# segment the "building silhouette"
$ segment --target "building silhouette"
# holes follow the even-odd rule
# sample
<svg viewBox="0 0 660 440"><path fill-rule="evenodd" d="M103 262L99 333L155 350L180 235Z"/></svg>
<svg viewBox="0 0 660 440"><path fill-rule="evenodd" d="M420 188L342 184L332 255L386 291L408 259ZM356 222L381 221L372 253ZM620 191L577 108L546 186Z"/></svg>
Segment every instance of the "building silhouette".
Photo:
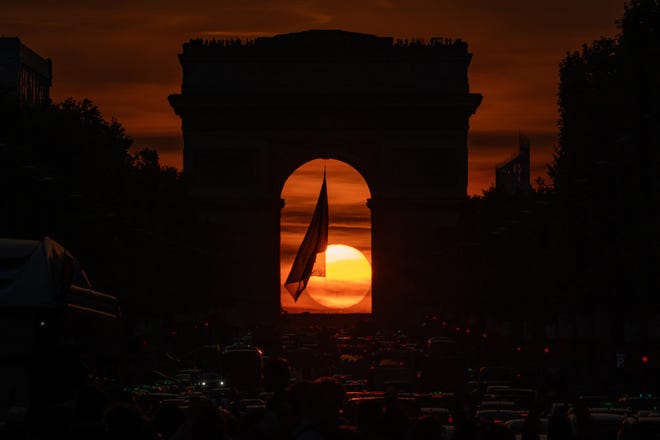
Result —
<svg viewBox="0 0 660 440"><path fill-rule="evenodd" d="M530 182L530 139L521 134L519 138L519 151L517 155L505 163L496 167L496 191L510 195L527 195L531 193L532 189Z"/></svg>
<svg viewBox="0 0 660 440"><path fill-rule="evenodd" d="M52 60L42 57L25 45L16 37L0 37L0 96L21 106L31 106L44 104L50 101L49 92L52 82Z"/></svg>
<svg viewBox="0 0 660 440"><path fill-rule="evenodd" d="M182 90L168 99L182 123L184 143L184 169L202 221L209 224L215 235L208 238L228 256L215 267L226 288L216 294L233 305L232 316L247 324L273 322L280 314L280 224L282 187L292 172L305 163L321 157L344 161L358 171L368 185L371 198L365 202L371 211L373 272L372 289L374 317L385 322L415 320L427 310L441 306L447 311L456 306L457 291L463 284L460 280L458 219L467 191L467 150L468 120L481 103L482 95L470 92L467 72L472 57L462 40L398 41L392 38L337 30L313 30L241 42L190 40L179 57L183 72Z"/></svg>

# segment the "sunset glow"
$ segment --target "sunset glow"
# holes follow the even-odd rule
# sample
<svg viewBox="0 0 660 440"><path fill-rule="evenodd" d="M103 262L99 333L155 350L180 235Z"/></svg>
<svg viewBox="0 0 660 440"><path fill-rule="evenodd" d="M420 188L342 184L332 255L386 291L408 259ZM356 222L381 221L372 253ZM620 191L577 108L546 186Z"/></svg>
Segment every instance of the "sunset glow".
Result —
<svg viewBox="0 0 660 440"><path fill-rule="evenodd" d="M494 167L516 152L518 131L524 131L532 140L532 177L545 176L546 166L552 159L552 148L556 143L558 65L565 53L592 39L613 34L615 20L621 15L623 0L597 0L545 2L541 3L518 0L502 2L479 0L473 2L374 0L359 3L342 1L301 3L276 0L271 1L231 2L196 0L185 3L119 2L73 2L75 13L56 2L5 2L1 21L4 36L19 35L32 49L53 60L54 78L52 96L57 101L69 96L92 99L108 118L117 117L137 143L136 147L146 146L158 149L163 163L182 168L182 141L179 120L167 103L167 96L181 88L181 70L177 56L183 43L191 38L238 38L247 39L309 29L341 29L407 39L440 36L464 39L474 55L469 72L471 90L485 95L482 104L470 122L469 149L469 194L479 194L494 181Z"/></svg>
<svg viewBox="0 0 660 440"><path fill-rule="evenodd" d="M99 1L7 0L0 10L0 321L3 329L0 392L0 438L145 438L233 438L517 440L522 429L537 437L615 440L660 439L660 298L658 284L660 249L660 0L469 0L275 0Z"/></svg>
<svg viewBox="0 0 660 440"><path fill-rule="evenodd" d="M365 255L355 248L340 244L328 245L326 253L326 277L312 276L306 290L313 300L326 307L334 309L344 309L357 304L364 299L371 287L371 267Z"/></svg>
<svg viewBox="0 0 660 440"><path fill-rule="evenodd" d="M292 313L310 312L315 313L371 313L371 296L369 288L365 289L357 284L349 284L366 280L369 287L371 280L371 214L366 201L371 197L368 185L360 174L347 163L331 159L325 160L317 159L302 165L291 175L285 184L281 194L285 202L281 217L281 247L280 251L281 271L281 282L286 279L293 263L294 258L306 231L317 199L325 168L327 176L329 211L329 243L343 243L343 245L330 245L326 254L326 272L334 281L325 283L330 290L325 294L323 282L318 283L313 276L307 289L295 303L289 292L282 286L281 297L282 310ZM349 282L345 290L352 292L350 296L359 302L348 305L353 299L343 299L339 302L325 299L334 297L342 282ZM349 257L351 250L359 253L367 266L362 269L350 268L353 261ZM336 278L331 271L338 271L344 274ZM337 281L343 276L343 281ZM314 292L313 296L307 292Z"/></svg>

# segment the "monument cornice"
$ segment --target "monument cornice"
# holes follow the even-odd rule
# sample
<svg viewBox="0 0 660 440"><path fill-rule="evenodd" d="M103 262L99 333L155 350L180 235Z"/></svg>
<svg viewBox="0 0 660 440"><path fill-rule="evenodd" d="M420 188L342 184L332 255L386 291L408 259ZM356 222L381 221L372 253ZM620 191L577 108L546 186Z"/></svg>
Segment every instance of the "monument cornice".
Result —
<svg viewBox="0 0 660 440"><path fill-rule="evenodd" d="M360 108L380 107L405 108L465 108L469 115L473 114L482 101L482 95L477 93L439 94L427 93L372 93L368 94L352 93L302 93L298 94L284 93L261 93L257 94L237 93L189 93L183 94L175 94L169 95L169 102L178 114L184 110L199 109L252 108L266 107L282 109L300 107L314 108L335 107Z"/></svg>

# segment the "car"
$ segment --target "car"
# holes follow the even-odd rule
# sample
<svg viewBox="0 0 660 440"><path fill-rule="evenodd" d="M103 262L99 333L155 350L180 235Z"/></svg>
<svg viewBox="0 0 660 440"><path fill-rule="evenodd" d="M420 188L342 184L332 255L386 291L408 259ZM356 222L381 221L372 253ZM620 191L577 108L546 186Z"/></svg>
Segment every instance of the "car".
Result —
<svg viewBox="0 0 660 440"><path fill-rule="evenodd" d="M617 440L618 433L625 416L620 414L610 413L591 413L591 432L592 438L602 440Z"/></svg>
<svg viewBox="0 0 660 440"><path fill-rule="evenodd" d="M201 374L201 371L196 369L186 369L184 370L179 370L175 372L174 377L175 381L181 386L187 388L193 388Z"/></svg>
<svg viewBox="0 0 660 440"><path fill-rule="evenodd" d="M373 359L373 364L371 368L370 386L374 389L383 390L393 387L402 392L411 392L415 387L417 376L417 360L414 352L395 350L382 350L374 354Z"/></svg>
<svg viewBox="0 0 660 440"><path fill-rule="evenodd" d="M427 340L426 349L426 353L428 356L439 357L455 357L457 354L457 346L456 342L452 338L446 337L432 337Z"/></svg>
<svg viewBox="0 0 660 440"><path fill-rule="evenodd" d="M480 410L513 410L518 409L516 404L512 401L491 400L489 401L482 401L479 406Z"/></svg>
<svg viewBox="0 0 660 440"><path fill-rule="evenodd" d="M509 385L489 385L485 390L485 394L489 395L494 394L501 390L507 390L511 388L511 386Z"/></svg>
<svg viewBox="0 0 660 440"><path fill-rule="evenodd" d="M228 386L237 390L242 394L257 394L262 390L263 384L263 353L259 348L251 346L238 345L227 347L222 351L221 358L221 386Z"/></svg>
<svg viewBox="0 0 660 440"><path fill-rule="evenodd" d="M480 423L493 423L498 424L507 422L508 420L520 418L520 413L517 411L501 409L489 409L483 410L479 409L476 414L476 420Z"/></svg>
<svg viewBox="0 0 660 440"><path fill-rule="evenodd" d="M621 424L618 435L618 440L656 440L660 439L660 417L626 417Z"/></svg>
<svg viewBox="0 0 660 440"><path fill-rule="evenodd" d="M346 391L366 391L366 380L349 380L344 382L343 386Z"/></svg>
<svg viewBox="0 0 660 440"><path fill-rule="evenodd" d="M169 398L161 400L159 404L159 408L170 407L177 407L183 410L187 408L188 403L185 399L178 397L171 397L173 398Z"/></svg>
<svg viewBox="0 0 660 440"><path fill-rule="evenodd" d="M452 425L442 425L442 429L440 437L441 440L451 440L455 431L455 427Z"/></svg>
<svg viewBox="0 0 660 440"><path fill-rule="evenodd" d="M344 347L338 355L335 363L338 375L348 377L340 380L350 379L355 380L361 380L368 379L370 374L371 359L364 349L361 349Z"/></svg>
<svg viewBox="0 0 660 440"><path fill-rule="evenodd" d="M382 416L387 400L386 396L382 394L377 396L376 394L363 397L348 398L345 402L342 409L342 415L352 424L359 427L363 427L374 426L374 423L382 423ZM400 396L395 399L399 407L408 418L415 418L421 416L421 410L412 397L402 397Z"/></svg>
<svg viewBox="0 0 660 440"><path fill-rule="evenodd" d="M660 397L658 397L646 394L643 394L638 396L625 396L621 397L617 403L617 406L623 408L630 408L631 412L636 412L642 410L656 411L660 410Z"/></svg>
<svg viewBox="0 0 660 440"><path fill-rule="evenodd" d="M211 372L206 372L201 374L201 376L197 380L196 384L198 388L202 388L206 389L217 388L224 385L223 381L221 379L219 374Z"/></svg>
<svg viewBox="0 0 660 440"><path fill-rule="evenodd" d="M422 408L444 408L455 412L459 407L459 401L454 393L426 393L424 394L414 394L413 397L418 405Z"/></svg>
<svg viewBox="0 0 660 440"><path fill-rule="evenodd" d="M626 416L630 414L629 408L606 407L589 407L589 412L592 414L598 413L601 414L614 414L622 416Z"/></svg>
<svg viewBox="0 0 660 440"><path fill-rule="evenodd" d="M495 390L492 394L494 398L491 400L511 401L520 409L532 407L536 397L536 393L535 390L526 388L513 388L510 387L506 388L500 388ZM493 388L492 386L488 388Z"/></svg>
<svg viewBox="0 0 660 440"><path fill-rule="evenodd" d="M588 408L595 407L612 407L616 406L617 402L617 397L610 395L578 395L578 400L584 403Z"/></svg>
<svg viewBox="0 0 660 440"><path fill-rule="evenodd" d="M509 367L499 366L484 366L479 369L478 379L479 387L479 391L484 394L489 386L512 386L515 374L513 369Z"/></svg>
<svg viewBox="0 0 660 440"><path fill-rule="evenodd" d="M449 425L453 423L453 417L451 413L448 408L434 407L422 407L421 410L422 415L426 415L434 417L437 420L443 425Z"/></svg>
<svg viewBox="0 0 660 440"><path fill-rule="evenodd" d="M266 405L262 399L256 398L245 398L240 400L240 405L243 410L247 412L257 411L265 409Z"/></svg>
<svg viewBox="0 0 660 440"><path fill-rule="evenodd" d="M516 440L520 440L522 437L525 424L529 419L523 418L515 418L507 421L503 424L515 435ZM539 421L538 433L539 435L539 440L543 440L547 439L548 429L548 418L540 418Z"/></svg>

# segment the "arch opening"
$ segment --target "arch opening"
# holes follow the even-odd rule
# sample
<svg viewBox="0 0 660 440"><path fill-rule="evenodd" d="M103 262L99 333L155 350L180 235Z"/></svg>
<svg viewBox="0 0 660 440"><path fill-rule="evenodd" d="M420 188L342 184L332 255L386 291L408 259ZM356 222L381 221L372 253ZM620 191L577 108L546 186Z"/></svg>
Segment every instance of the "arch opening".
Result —
<svg viewBox="0 0 660 440"><path fill-rule="evenodd" d="M315 159L303 164L290 174L282 188L281 197L285 202L280 221L280 301L282 310L287 313L347 314L351 313L370 314L372 310L371 237L371 213L366 203L370 196L370 190L365 180L357 170L347 163L332 159ZM329 211L328 248L325 255L326 277L312 276L301 296L295 301L284 285L312 216L322 183L324 167L326 171L327 188Z"/></svg>

